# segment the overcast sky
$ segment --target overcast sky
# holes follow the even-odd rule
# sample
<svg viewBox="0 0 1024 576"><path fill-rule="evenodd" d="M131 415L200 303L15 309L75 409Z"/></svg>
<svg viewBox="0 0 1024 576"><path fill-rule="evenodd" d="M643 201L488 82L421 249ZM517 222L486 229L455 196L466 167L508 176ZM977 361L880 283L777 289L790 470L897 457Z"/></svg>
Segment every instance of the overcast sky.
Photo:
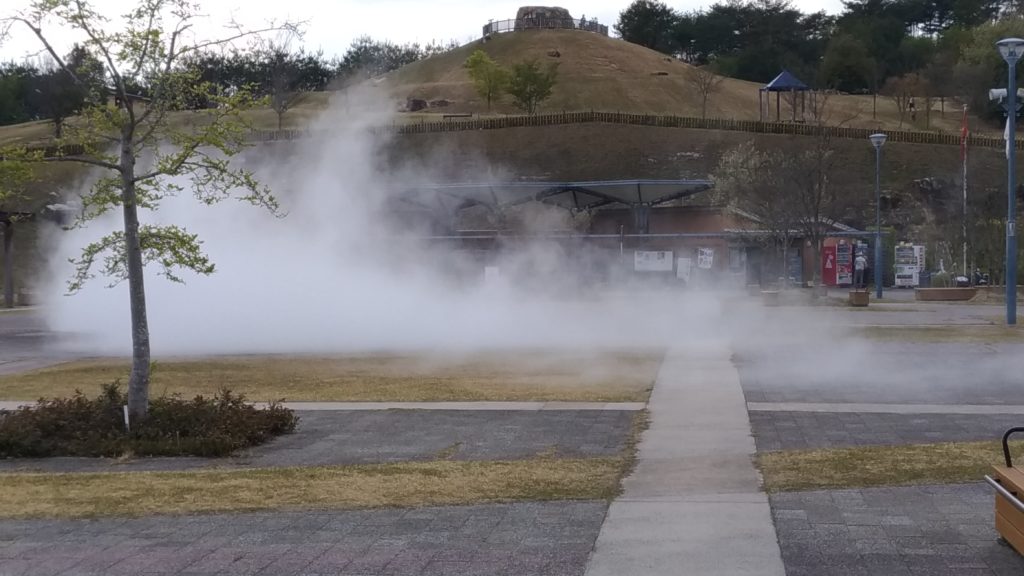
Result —
<svg viewBox="0 0 1024 576"><path fill-rule="evenodd" d="M460 0L295 0L199 0L203 10L207 15L205 28L200 28L200 34L211 35L216 33L221 22L233 16L242 23L255 27L271 19L285 19L307 21L303 46L312 50L322 49L326 56L342 55L353 39L361 35L402 43L411 42L425 43L454 39L464 43L479 37L483 25L490 19L498 20L514 18L517 8L526 4L544 5L544 2ZM567 8L574 18L595 18L611 27L630 0L568 0L554 4ZM39 50L40 45L31 32L20 25L0 47L0 61L19 60ZM834 14L842 8L840 0L794 0L793 4L804 12L823 10ZM93 0L93 5L104 15L121 14L136 3L130 0ZM712 4L715 0L668 0L667 4L678 9L689 10ZM68 34L57 31L53 34L62 52L67 52L74 38ZM6 16L8 11L27 4L28 0L4 0L0 5L0 15Z"/></svg>

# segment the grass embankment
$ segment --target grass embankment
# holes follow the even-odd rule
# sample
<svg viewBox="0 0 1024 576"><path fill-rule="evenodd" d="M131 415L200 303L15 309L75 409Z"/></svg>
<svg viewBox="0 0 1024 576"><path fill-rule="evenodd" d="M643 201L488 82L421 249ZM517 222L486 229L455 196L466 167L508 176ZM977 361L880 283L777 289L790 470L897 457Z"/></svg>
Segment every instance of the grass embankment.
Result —
<svg viewBox="0 0 1024 576"><path fill-rule="evenodd" d="M528 352L513 354L488 353L462 357L379 356L356 356L327 358L263 356L188 360L158 361L153 372L151 389L154 394L209 395L224 387L255 401L516 401L647 401L663 354L659 352L556 353ZM79 390L91 397L104 385L118 379L126 382L130 364L123 360L92 360L68 363L41 370L0 378L0 399L29 401L44 397L67 397Z"/></svg>
<svg viewBox="0 0 1024 576"><path fill-rule="evenodd" d="M930 484L951 484L981 481L984 475L990 473L992 466L1002 463L1002 450L999 441L988 441L892 446L877 446L814 450L769 452L758 455L758 464L763 475L765 488L768 492ZM1015 456L1024 453L1024 442L1011 444Z"/></svg>
<svg viewBox="0 0 1024 576"><path fill-rule="evenodd" d="M70 518L247 511L296 508L366 508L554 500L609 499L617 494L624 458L558 459L539 458L530 460L477 462L445 461L333 467L267 469L239 471L158 472L78 474L0 474L0 518Z"/></svg>

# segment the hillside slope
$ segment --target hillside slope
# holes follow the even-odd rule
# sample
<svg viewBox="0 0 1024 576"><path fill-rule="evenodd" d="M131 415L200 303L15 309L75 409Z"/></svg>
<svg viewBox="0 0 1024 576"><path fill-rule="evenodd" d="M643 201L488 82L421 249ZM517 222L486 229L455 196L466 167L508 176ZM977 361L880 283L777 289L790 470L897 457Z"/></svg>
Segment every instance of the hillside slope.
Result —
<svg viewBox="0 0 1024 576"><path fill-rule="evenodd" d="M588 32L572 30L533 30L494 35L488 42L478 40L447 53L408 65L386 76L379 84L397 101L415 98L431 101L446 99L452 104L436 111L458 113L486 113L486 103L475 92L463 64L473 51L481 49L505 66L527 59L559 63L559 80L550 99L542 105L541 112L592 110L701 116L701 94L694 82L692 66L638 45ZM874 102L871 96L832 95L826 100L824 116L827 123L896 130L900 125L895 103L882 96ZM755 120L759 118L758 103L759 84L726 77L708 104L707 116ZM945 115L940 112L940 102L935 102L928 130L958 131L960 118L952 103L947 103ZM507 97L492 107L491 113L518 113ZM914 123L905 118L904 129L925 129L925 112L920 110ZM783 98L781 105L783 121L793 114ZM775 100L773 95L771 109L774 120ZM877 118L873 118L873 105L877 107ZM558 58L547 54L558 51Z"/></svg>

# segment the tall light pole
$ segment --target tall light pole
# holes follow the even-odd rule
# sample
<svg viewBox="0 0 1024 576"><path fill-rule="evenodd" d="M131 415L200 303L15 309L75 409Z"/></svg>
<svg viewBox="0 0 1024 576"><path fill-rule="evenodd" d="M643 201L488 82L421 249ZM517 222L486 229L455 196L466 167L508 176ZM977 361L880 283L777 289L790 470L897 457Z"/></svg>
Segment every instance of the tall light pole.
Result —
<svg viewBox="0 0 1024 576"><path fill-rule="evenodd" d="M876 133L868 137L874 147L876 154L876 176L875 180L876 220L874 268L875 272L873 273L876 289L876 298L880 300L883 296L883 285L884 277L883 256L881 240L880 219L880 168L881 150L888 136L882 133Z"/></svg>
<svg viewBox="0 0 1024 576"><path fill-rule="evenodd" d="M1007 114L1006 134L1007 138L1008 207L1006 227L1006 320L1008 325L1016 325L1017 244L1015 231L1016 209L1015 203L1016 187L1015 164L1016 149L1015 140L1016 126L1016 66L1024 46L1024 39L1016 38L1005 38L996 43L1000 53L1008 65Z"/></svg>

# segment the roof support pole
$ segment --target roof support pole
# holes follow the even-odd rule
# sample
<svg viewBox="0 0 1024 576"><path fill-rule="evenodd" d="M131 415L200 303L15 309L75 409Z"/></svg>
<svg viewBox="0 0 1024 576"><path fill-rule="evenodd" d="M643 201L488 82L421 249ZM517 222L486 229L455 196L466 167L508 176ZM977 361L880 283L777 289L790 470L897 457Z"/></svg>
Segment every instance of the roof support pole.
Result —
<svg viewBox="0 0 1024 576"><path fill-rule="evenodd" d="M650 206L646 204L637 204L632 207L634 219L634 229L637 234L649 234L649 220Z"/></svg>

